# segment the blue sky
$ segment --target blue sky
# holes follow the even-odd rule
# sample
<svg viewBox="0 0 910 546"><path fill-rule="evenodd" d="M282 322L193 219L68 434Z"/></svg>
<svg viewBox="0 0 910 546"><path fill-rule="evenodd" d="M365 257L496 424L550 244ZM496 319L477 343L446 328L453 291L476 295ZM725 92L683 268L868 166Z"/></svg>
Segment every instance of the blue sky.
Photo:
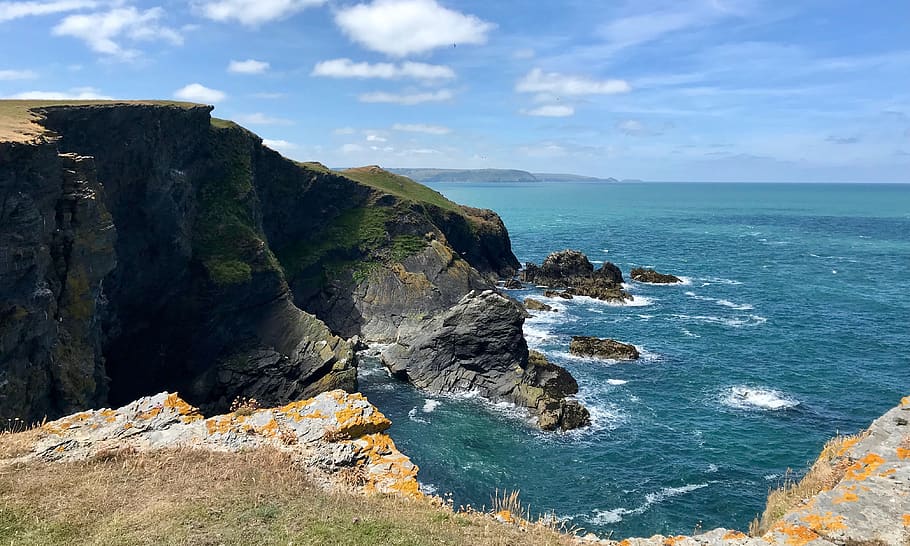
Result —
<svg viewBox="0 0 910 546"><path fill-rule="evenodd" d="M385 167L507 168L655 180L734 181L910 181L910 2L903 0L852 1L848 0L685 0L517 1L431 0L36 0L0 2L0 98L178 98L215 104L215 116L233 119L255 131L272 147L297 160L317 160L334 167L379 164Z"/></svg>

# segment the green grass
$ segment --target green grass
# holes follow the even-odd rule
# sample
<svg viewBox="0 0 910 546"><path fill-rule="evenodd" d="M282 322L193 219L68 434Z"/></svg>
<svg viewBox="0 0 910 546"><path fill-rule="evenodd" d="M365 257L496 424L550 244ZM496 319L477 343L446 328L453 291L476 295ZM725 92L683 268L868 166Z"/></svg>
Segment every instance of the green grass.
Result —
<svg viewBox="0 0 910 546"><path fill-rule="evenodd" d="M421 203L428 203L447 210L463 214L462 208L434 190L405 177L394 174L376 167L361 167L342 171L341 174L356 181L376 189L392 194L409 201Z"/></svg>
<svg viewBox="0 0 910 546"><path fill-rule="evenodd" d="M13 464L0 461L0 544L35 545L93 544L98 545L184 544L205 545L275 544L356 546L361 545L522 545L571 545L571 538L543 526L531 526L526 530L493 521L489 516L477 513L456 513L442 503L380 495L367 496L350 492L329 492L312 483L309 469L298 467L287 454L265 448L241 453L217 453L201 450L172 450L135 454L117 454L83 462Z"/></svg>

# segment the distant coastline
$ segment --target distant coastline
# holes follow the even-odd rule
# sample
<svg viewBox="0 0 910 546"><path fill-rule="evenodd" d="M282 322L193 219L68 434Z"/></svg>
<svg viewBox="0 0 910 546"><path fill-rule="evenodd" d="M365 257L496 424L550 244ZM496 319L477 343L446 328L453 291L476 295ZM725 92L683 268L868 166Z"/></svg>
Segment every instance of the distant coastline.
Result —
<svg viewBox="0 0 910 546"><path fill-rule="evenodd" d="M562 173L533 173L526 171L514 169L448 169L426 168L391 168L391 172L402 175L422 183L447 183L454 182L473 183L477 182L492 183L550 182L593 182L602 183L641 182L641 180L620 180L612 177L602 178Z"/></svg>

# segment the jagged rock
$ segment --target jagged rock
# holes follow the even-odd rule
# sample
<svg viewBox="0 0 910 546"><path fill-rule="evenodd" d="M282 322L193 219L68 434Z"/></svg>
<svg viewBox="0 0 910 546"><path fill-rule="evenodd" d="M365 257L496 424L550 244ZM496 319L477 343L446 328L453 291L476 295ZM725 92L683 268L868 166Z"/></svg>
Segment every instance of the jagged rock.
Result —
<svg viewBox="0 0 910 546"><path fill-rule="evenodd" d="M510 278L504 282L503 287L507 289L522 289L523 285L518 279Z"/></svg>
<svg viewBox="0 0 910 546"><path fill-rule="evenodd" d="M634 281L659 284L663 284L682 283L681 279L671 274L663 274L658 272L653 269L636 268L631 271L630 276Z"/></svg>
<svg viewBox="0 0 910 546"><path fill-rule="evenodd" d="M407 379L420 388L436 393L477 392L490 400L511 402L528 409L538 417L541 428L549 429L560 428L565 430L587 423L587 411L565 397L578 393L577 383L565 369L550 363L540 354L529 353L522 331L524 315L515 302L492 291L471 292L449 310L431 320L422 331L400 341L384 350L380 358L393 374Z"/></svg>
<svg viewBox="0 0 910 546"><path fill-rule="evenodd" d="M606 262L597 271L583 253L573 250L566 250L550 254L540 267L528 262L521 273L521 281L554 288L564 288L563 292L548 289L545 293L546 297L565 297L574 295L585 296L607 301L625 302L633 300L633 297L622 289L623 278L620 269L610 262Z"/></svg>
<svg viewBox="0 0 910 546"><path fill-rule="evenodd" d="M43 425L32 453L18 460L70 461L87 459L109 452L139 452L156 449L184 448L234 452L265 447L269 447L292 453L295 463L326 475L330 485L341 486L340 480L333 479L332 473L344 467L358 467L366 480L362 490L421 497L416 479L418 468L399 452L386 432L391 422L361 395L335 390L311 398L268 409L241 408L233 413L206 418L195 408L173 393L166 392L139 399L118 409L105 409L78 413Z"/></svg>
<svg viewBox="0 0 910 546"><path fill-rule="evenodd" d="M552 298L573 299L573 295L567 291L546 290L543 297Z"/></svg>
<svg viewBox="0 0 910 546"><path fill-rule="evenodd" d="M594 337L582 336L573 336L570 345L570 353L575 355L617 360L632 360L640 358L639 352L635 346L630 344L626 344L612 339L602 339Z"/></svg>
<svg viewBox="0 0 910 546"><path fill-rule="evenodd" d="M551 312L559 310L532 298L525 298L524 303L525 308L529 310L542 311L549 311Z"/></svg>

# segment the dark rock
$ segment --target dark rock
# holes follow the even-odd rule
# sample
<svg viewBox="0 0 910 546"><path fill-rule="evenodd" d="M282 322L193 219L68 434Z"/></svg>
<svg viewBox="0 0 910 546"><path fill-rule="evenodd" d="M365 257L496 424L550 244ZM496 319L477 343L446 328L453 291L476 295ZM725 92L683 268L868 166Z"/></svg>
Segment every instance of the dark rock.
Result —
<svg viewBox="0 0 910 546"><path fill-rule="evenodd" d="M534 299L530 298L525 298L524 303L525 308L529 310L542 311L559 311L546 304Z"/></svg>
<svg viewBox="0 0 910 546"><path fill-rule="evenodd" d="M567 291L546 290L544 293L544 297L552 298L573 299L573 295Z"/></svg>
<svg viewBox="0 0 910 546"><path fill-rule="evenodd" d="M665 274L659 273L653 269L636 268L631 271L630 276L634 281L659 284L663 284L682 283L681 279L671 274Z"/></svg>
<svg viewBox="0 0 910 546"><path fill-rule="evenodd" d="M503 287L507 289L523 289L523 284L519 280L512 278L504 281Z"/></svg>
<svg viewBox="0 0 910 546"><path fill-rule="evenodd" d="M622 343L612 339L602 339L594 337L580 336L573 336L570 345L570 353L575 355L617 360L632 360L640 358L639 352L634 345Z"/></svg>
<svg viewBox="0 0 910 546"><path fill-rule="evenodd" d="M527 408L538 417L541 428L549 430L557 428L567 429L588 421L579 417L586 414L586 410L576 408L567 398L578 391L577 383L565 369L550 363L539 353L529 353L522 331L524 316L514 301L488 290L480 293L471 292L449 310L436 317L421 331L401 340L383 351L381 359L393 374L408 380L418 387L435 393L479 392L482 396L495 401L507 401Z"/></svg>
<svg viewBox="0 0 910 546"><path fill-rule="evenodd" d="M549 290L544 293L546 297L565 297L574 295L587 296L606 301L630 301L635 299L622 289L623 277L618 267L609 262L603 264L600 268L595 270L594 267L583 253L571 249L550 254L540 267L529 262L521 272L521 281L554 288L564 288L563 292Z"/></svg>

